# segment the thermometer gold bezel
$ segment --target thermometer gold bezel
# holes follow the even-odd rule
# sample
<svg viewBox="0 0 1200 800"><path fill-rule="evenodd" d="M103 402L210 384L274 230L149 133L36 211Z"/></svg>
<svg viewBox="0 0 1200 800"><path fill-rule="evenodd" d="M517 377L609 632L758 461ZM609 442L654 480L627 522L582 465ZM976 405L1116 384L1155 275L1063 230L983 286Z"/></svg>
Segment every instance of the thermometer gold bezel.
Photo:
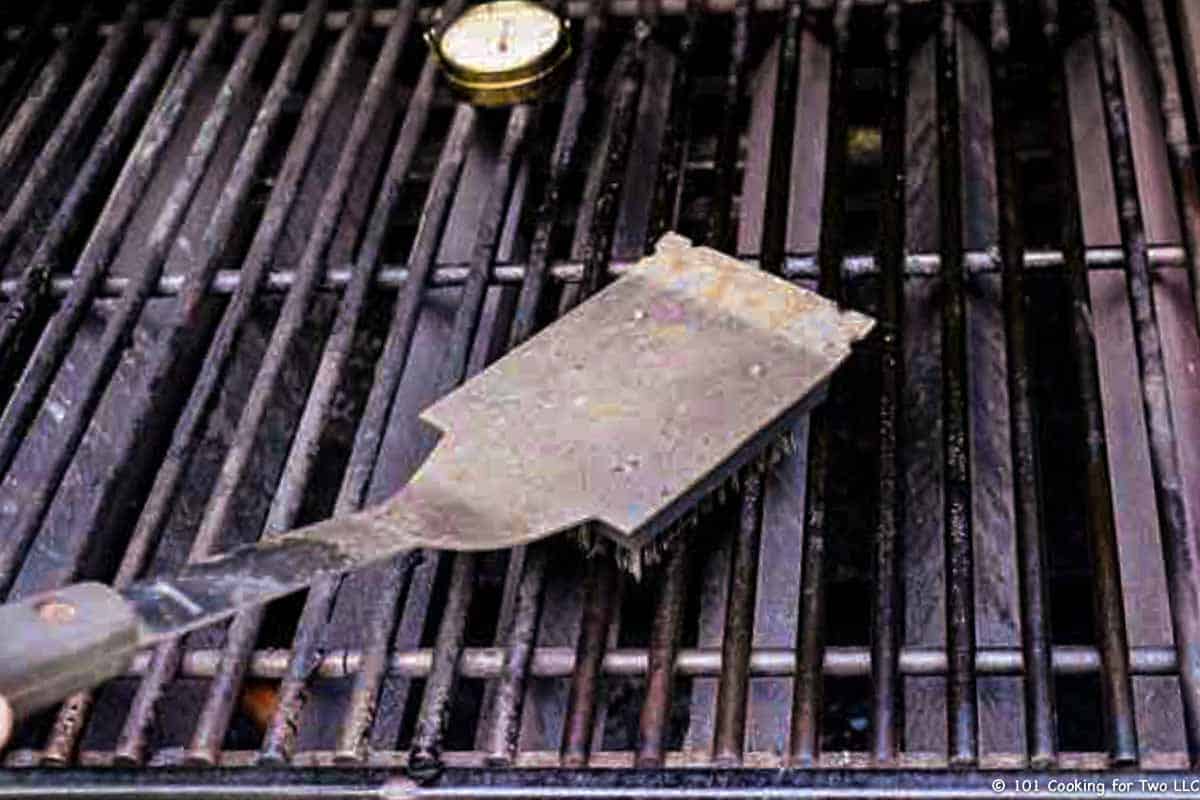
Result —
<svg viewBox="0 0 1200 800"><path fill-rule="evenodd" d="M429 32L426 37L431 49L440 62L450 85L458 94L474 105L496 107L534 100L551 88L571 54L571 47L568 22L540 4L526 0L494 0L471 7L441 29L441 33ZM556 27L554 41L549 47L510 69L490 68L448 55L443 48L443 40L454 28L478 24L486 16L507 15L513 20L513 37L521 37L523 17L526 25L532 14L553 16Z"/></svg>

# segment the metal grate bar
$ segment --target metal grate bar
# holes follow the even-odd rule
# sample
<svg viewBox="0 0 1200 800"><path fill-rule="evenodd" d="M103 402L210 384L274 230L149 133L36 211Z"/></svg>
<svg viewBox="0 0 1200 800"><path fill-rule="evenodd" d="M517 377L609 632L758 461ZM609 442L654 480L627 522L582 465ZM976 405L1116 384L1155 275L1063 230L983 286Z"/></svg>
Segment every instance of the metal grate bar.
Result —
<svg viewBox="0 0 1200 800"><path fill-rule="evenodd" d="M667 739L671 705L674 698L675 661L682 632L687 585L692 559L693 544L685 539L676 545L663 567L662 584L655 602L655 609L648 647L649 663L645 693L639 714L635 762L641 768L662 767L668 745ZM667 105L667 119L660 153L658 175L654 191L654 203L646 239L646 249L650 250L660 235L679 226L682 197L683 172L686 167L686 147L689 133L694 50L700 19L700 4L694 1L689 7Z"/></svg>
<svg viewBox="0 0 1200 800"><path fill-rule="evenodd" d="M58 48L39 74L0 136L0 176L4 176L5 189L0 190L0 202L7 206L12 191L18 187L14 169L30 144L29 139L43 119L50 104L62 90L73 64L81 58L96 28L97 14L95 8L87 8L71 28L69 38Z"/></svg>
<svg viewBox="0 0 1200 800"><path fill-rule="evenodd" d="M953 3L946 0L942 5L937 48L937 95L942 271L942 444L944 495L944 525L946 556L946 613L947 647L951 657L948 683L949 759L955 766L971 766L978 759L977 700L973 669L975 642L971 476L968 456L967 353L965 314L965 291L962 264L961 152L958 86L957 17Z"/></svg>
<svg viewBox="0 0 1200 800"><path fill-rule="evenodd" d="M1020 645L1020 570L1015 533L1015 471L1012 459L1010 399L1005 380L1009 371L1003 304L1003 274L964 277L969 370L967 374L971 474L982 476L972 482L972 516L975 570L975 624L977 645L1016 646ZM962 167L964 250L998 245L1002 198L998 191L997 124L1003 124L992 114L998 88L992 76L990 42L1006 38L1006 14L998 20L994 9L985 17L992 25L976 34L966 20L959 19L960 154ZM1028 753L1025 723L1032 712L1023 705L1024 679L986 676L977 681L979 758L995 753Z"/></svg>
<svg viewBox="0 0 1200 800"><path fill-rule="evenodd" d="M931 281L904 280L902 327L903 377L898 437L906 444L902 459L902 556L904 591L903 639L906 645L944 647L944 557L941 492L940 413L935 397L940 390L940 326L935 316ZM923 29L909 46L904 65L907 74L905 102L905 249L922 253L938 248L936 195L931 191L937 182L935 107L936 101L934 47L932 36ZM945 679L906 676L903 682L903 746L905 750L942 751L945 747Z"/></svg>
<svg viewBox="0 0 1200 800"><path fill-rule="evenodd" d="M884 182L881 207L881 240L878 260L882 268L880 321L882 350L879 419L879 515L874 556L875 600L872 610L872 650L871 654L872 700L872 755L881 765L895 762L899 748L901 715L899 689L898 664L901 641L901 583L897 555L901 512L899 410L903 385L903 348L900 339L903 328L904 200L905 75L902 58L902 9L898 0L893 0L885 10L886 92L881 131Z"/></svg>
<svg viewBox="0 0 1200 800"><path fill-rule="evenodd" d="M43 3L40 7L35 18L21 30L19 36L10 38L11 46L8 51L12 54L0 67L0 128L7 124L10 113L14 112L22 88L27 85L43 58L44 49L49 42L57 11L55 3Z"/></svg>
<svg viewBox="0 0 1200 800"><path fill-rule="evenodd" d="M65 431L51 459L50 473L32 494L5 542L0 558L0 594L7 593L15 578L17 570L41 523L87 427L88 422L117 365L121 353L153 286L157 282L184 217L215 151L221 133L230 117L234 99L242 93L269 35L269 27L265 25L259 35L250 38L228 76L228 90L219 95L188 157L185 168L175 184L148 238L139 276L122 298L116 311L106 324L96 361L85 381L77 404L72 407L62 427ZM19 393L7 412L24 397ZM57 346L49 355L54 356Z"/></svg>
<svg viewBox="0 0 1200 800"><path fill-rule="evenodd" d="M467 278L468 268L459 261L439 261L427 279L428 287L437 288L462 285ZM1172 245L1150 247L1149 256L1152 271L1185 268L1187 255L1183 248ZM932 276L939 270L940 256L934 253L913 253L903 257L903 277ZM582 278L583 264L576 260L556 260L545 269L540 280L577 284ZM876 257L871 255L849 255L844 258L841 269L847 279L881 275L882 270ZM491 285L522 285L531 266L527 263L499 261L491 274ZM1118 247L1089 247L1085 260L1092 271L1121 269L1123 257ZM408 267L395 263L382 264L374 276L374 289L395 290L409 281ZM986 275L1000 272L999 258L993 252L968 250L963 256L968 275ZM1063 252L1056 250L1026 250L1024 257L1025 269L1042 271L1060 269L1065 264ZM816 278L815 256L810 255L788 255L782 275L794 281L809 281ZM218 270L209 286L210 295L233 295L246 278L242 270ZM294 269L276 269L266 273L260 291L268 293L285 293L296 280ZM354 268L343 264L327 268L319 288L328 291L343 291L351 280ZM119 297L129 284L129 278L111 275L100 282L96 298ZM170 297L180 293L186 276L174 274L161 277L154 291L154 297ZM72 275L59 275L49 280L48 295L53 298L68 295L77 281ZM21 292L18 280L0 280L0 299L13 299ZM629 269L633 262L613 258L608 267L608 276L617 278ZM741 259L750 264L758 264L757 257L748 256Z"/></svg>
<svg viewBox="0 0 1200 800"><path fill-rule="evenodd" d="M824 29L807 9L801 19L796 64L794 103L786 100L794 116L789 120L780 114L779 94L763 98L764 117L754 119L764 138L753 141L763 155L755 157L767 172L765 190L786 192L779 202L787 222L783 235L786 248L820 249L829 117L831 52L823 38ZM806 479L809 423L807 415L790 431L797 444L795 451L780 459L774 469L761 472L761 531L757 554L750 646L797 646L802 598ZM744 748L747 752L766 749L786 750L796 680L750 679ZM782 135L790 138L787 172L775 175L775 144ZM764 191L762 179L746 182L743 193ZM778 66L777 54L767 53L763 62ZM763 223L771 218L764 200ZM774 79L775 92L781 91L780 79ZM747 236L758 235L759 231L748 229Z"/></svg>
<svg viewBox="0 0 1200 800"><path fill-rule="evenodd" d="M740 132L739 119L747 69L748 29L750 14L750 2L743 0L735 8L730 39L730 54L721 101L722 120L715 145L715 161L717 168L715 183L717 195L706 231L706 238L713 246L728 252L736 250L736 219L733 213L733 196L735 191ZM720 644L725 641L723 626L725 621L731 562L732 536L724 536L722 544L712 550L703 570L697 638L700 646ZM693 748L708 748L713 740L714 713L716 709L718 681L692 681L687 742ZM741 663L730 660L725 663Z"/></svg>
<svg viewBox="0 0 1200 800"><path fill-rule="evenodd" d="M1102 650L1090 645L1052 645L1050 665L1054 675L1086 675L1103 672ZM828 646L823 655L822 670L828 677L863 677L872 674L871 648L866 646ZM330 649L315 657L312 675L328 680L359 674L369 668L367 650ZM1019 676L1027 672L1023 647L978 647L974 669L981 675ZM531 651L530 676L559 679L574 674L576 654L571 646L538 646ZM504 647L464 647L457 667L462 677L488 679L503 677ZM920 676L945 675L948 661L945 649L905 647L897 652L897 674ZM718 647L679 648L675 664L676 676L701 677L719 676L722 671L722 649ZM1169 646L1132 647L1127 655L1134 675L1172 675L1178 671L1175 649ZM752 648L747 669L756 677L793 677L796 667L793 648ZM602 674L618 676L643 676L649 671L649 651L638 648L609 648L601 663ZM433 648L418 648L387 653L383 669L388 674L414 678L426 677L432 667ZM283 649L253 650L246 673L255 678L274 679L287 675L290 651ZM212 678L220 666L221 648L195 648L184 654L178 675L190 678ZM131 676L145 675L152 664L152 651L138 654L126 673Z"/></svg>
<svg viewBox="0 0 1200 800"><path fill-rule="evenodd" d="M52 173L61 167L65 154L75 143L85 123L110 85L133 40L142 9L140 3L132 2L126 8L116 32L107 40L53 131L46 140L0 219L0 258L7 258L26 219L46 195Z"/></svg>
<svg viewBox="0 0 1200 800"><path fill-rule="evenodd" d="M1188 533L1175 432L1167 386L1161 336L1149 273L1145 227L1134 174L1133 151L1128 132L1129 121L1108 2L1097 0L1092 5L1097 24L1096 49L1117 201L1122 246L1126 255L1128 287L1141 380L1143 410L1149 438L1152 473L1164 550L1175 635L1182 653L1189 654L1181 660L1181 679L1189 752L1195 765L1200 757L1200 585L1196 584L1200 557L1194 537Z"/></svg>
<svg viewBox="0 0 1200 800"><path fill-rule="evenodd" d="M166 25L162 26L150 49L139 65L108 120L87 160L80 169L68 193L46 230L41 242L20 278L0 326L0 360L9 360L20 348L29 320L40 312L51 287L51 279L67 238L82 216L82 207L99 188L119 157L139 120L145 119L156 86L164 83L164 72L170 69L172 58L179 45L186 2L177 0L169 12ZM102 92L98 89L93 95L80 92L71 106L94 106ZM91 115L93 108L79 108L79 117ZM99 76L106 82L111 78L111 70ZM66 117L60 127L66 139Z"/></svg>
<svg viewBox="0 0 1200 800"><path fill-rule="evenodd" d="M289 292L251 392L238 423L239 438L226 454L217 483L213 489L201 523L189 550L189 561L208 555L228 519L232 496L243 474L257 430L294 337L305 317L320 266L341 213L360 154L358 150L378 115L378 106L394 66L380 58L364 98L357 111L333 177L321 200L320 212L328 215L319 218L308 242L299 269L299 279ZM148 746L146 737L156 704L177 668L182 649L181 640L172 640L157 648L153 671L140 684L117 745L118 757L125 763L142 763ZM271 5L264 13L264 31L268 31L278 8ZM292 54L294 60L286 72L291 73L308 44L303 42ZM313 35L315 25L302 28L301 42ZM318 18L319 0L309 6L313 19Z"/></svg>
<svg viewBox="0 0 1200 800"><path fill-rule="evenodd" d="M560 751L560 764L566 767L587 767L596 728L596 709L597 689L608 636L614 614L614 596L618 590L617 569L609 553L603 552L589 560L583 593L583 612L576 651L576 668L573 673L563 728L563 742Z"/></svg>
<svg viewBox="0 0 1200 800"><path fill-rule="evenodd" d="M509 336L509 348L517 347L535 332L548 276L550 244L555 232L564 185L574 160L592 72L597 40L604 20L594 4L585 22L580 54L566 97L559 131L550 160L549 173L541 204L537 211L529 262L517 301ZM519 729L536 634L543 608L549 545L536 544L512 553L520 565L512 613L501 629L496 641L506 643L504 668L500 681L493 690L488 717L487 750L490 762L499 765L511 764L519 745Z"/></svg>
<svg viewBox="0 0 1200 800"><path fill-rule="evenodd" d="M804 516L804 535L796 677L793 695L790 748L791 763L807 767L816 761L820 748L821 718L824 702L824 683L820 667L824 648L825 612L825 539L829 525L827 506L832 470L832 422L830 406L838 401L838 381L831 386L832 400L810 413ZM825 167L820 224L818 291L843 305L847 302L841 272L844 231L844 200L846 173L848 78L847 50L854 0L841 0L837 6L827 108Z"/></svg>
<svg viewBox="0 0 1200 800"><path fill-rule="evenodd" d="M1002 281L1015 514L1012 518L1016 533L1020 580L1021 628L1024 660L1027 666L1024 684L1026 748L1032 768L1052 768L1057 758L1053 677L1051 660L1048 573L1036 448L1036 424L1032 393L1033 370L1026 318L1026 291L1023 260L1024 228L1018 203L1020 177L1010 120L1015 117L1012 100L1016 89L1010 77L1009 36L1004 2L996 1L992 35L995 133L997 157L997 192L1000 199L999 236L1003 269Z"/></svg>
<svg viewBox="0 0 1200 800"><path fill-rule="evenodd" d="M581 284L564 291L560 304L560 314L597 291L607 280L607 266L611 257L622 181L630 157L637 100L645 74L645 47L650 30L646 20L638 20L632 40L625 44L613 70L617 79L609 129L600 160L599 180L594 183L595 197L589 205L595 212L588 225L583 252L584 269ZM562 766L587 766L596 727L600 667L612 626L618 577L610 546L601 543L588 566L584 595L583 618L577 645L577 659L579 666L572 680L564 724L561 751Z"/></svg>
<svg viewBox="0 0 1200 800"><path fill-rule="evenodd" d="M412 348L424 291L424 280L410 285L395 307L385 350L380 360L365 411L357 429L354 446L334 512L357 509L366 501L369 482L381 458L386 422ZM393 564L386 573L385 596L371 620L367 636L371 669L355 686L349 707L345 710L338 734L338 752L343 759L358 759L374 710L374 694L385 670L386 655L403 591L414 592L407 574L411 567L402 560ZM448 215L467 153L476 138L476 115L471 108L460 104L445 143L426 200L409 259L415 274L427 275L448 222ZM432 94L436 65L431 56L427 61L419 84ZM413 108L415 145L428 105ZM431 554L428 567L421 568L431 582L439 555Z"/></svg>
<svg viewBox="0 0 1200 800"><path fill-rule="evenodd" d="M1076 191L1076 156L1071 136L1063 134L1055 138L1060 200L1063 208L1063 242L1073 314L1071 332L1084 420L1087 499L1087 524L1093 569L1097 632L1105 667L1102 678L1107 746L1114 761L1127 762L1136 758L1137 744L1125 622L1121 592L1112 487L1101 400L1098 355L1089 320L1091 302L1084 255L1084 235L1079 196ZM1057 74L1050 84L1051 122L1070 132L1071 119L1065 94L1071 81L1065 49L1060 39L1057 7L1046 8L1043 25L1052 59L1058 62Z"/></svg>
<svg viewBox="0 0 1200 800"><path fill-rule="evenodd" d="M1193 306L1200 308L1200 252L1200 187L1197 183L1178 76L1171 44L1170 30L1162 0L1144 0L1142 7L1149 34L1149 45L1152 52L1173 186L1187 257L1193 291Z"/></svg>
<svg viewBox="0 0 1200 800"><path fill-rule="evenodd" d="M440 393L448 392L462 383L468 375L471 349L478 330L488 284L488 277L495 259L505 213L518 161L523 155L533 117L540 109L523 103L512 109L476 235L470 276L459 299L447 354L444 358L438 387ZM410 756L410 765L415 774L426 774L437 771L457 675L456 666L464 644L468 611L473 594L478 555L458 552L454 557L449 597L442 618L436 645L434 670L426 683Z"/></svg>
<svg viewBox="0 0 1200 800"><path fill-rule="evenodd" d="M807 48L804 0L795 0L788 5L779 36L764 58L764 67L771 64L775 73L763 75L764 94L755 97L751 123L753 156L749 157L742 189L744 223L738 230L738 250L762 248L761 268L780 273L791 229L788 223L792 199L793 153L797 107L800 100L801 56ZM740 765L747 740L747 720L750 715L758 716L764 705L752 697L748 659L754 636L758 596L761 592L760 557L764 557L765 482L759 468L745 470L733 551L724 629L724 654L726 666L718 682L713 753L717 763L732 766ZM735 31L734 48L740 47ZM757 163L751 169L750 157Z"/></svg>
<svg viewBox="0 0 1200 800"><path fill-rule="evenodd" d="M50 320L0 418L0 476L7 473L25 434L68 351L115 253L138 206L145 197L150 181L165 155L166 148L176 130L204 72L212 59L228 23L231 1L217 6L209 30L200 40L176 79L146 122L132 153L127 159L117 183L80 256L75 271L76 278L64 304ZM121 297L133 297L136 280L123 286Z"/></svg>
<svg viewBox="0 0 1200 800"><path fill-rule="evenodd" d="M318 371L316 384L294 436L282 476L262 531L263 535L280 533L295 527L302 495L317 452L317 440L339 379L361 309L366 284L370 279L373 260L368 268L357 270L343 297L336 322ZM205 704L188 749L188 760L193 763L215 764L228 727L253 646L258 637L265 611L262 607L237 615L230 627L219 672L209 689ZM367 7L359 3L351 24L343 33L330 65L328 84L334 86L359 44L367 17ZM398 14L377 61L377 87L387 86L399 49L405 41L412 15ZM297 53L309 49L310 35L296 37L291 44ZM373 216L368 241L381 239L380 225ZM372 89L370 82L360 112L366 109ZM315 3L311 10L313 19L318 18L321 8ZM328 102L321 102L322 118L328 107ZM303 28L304 32L317 30L314 24Z"/></svg>
<svg viewBox="0 0 1200 800"><path fill-rule="evenodd" d="M752 631L753 602L762 525L762 480L751 474L746 476L740 499L740 511L732 556L731 573L722 652L723 668L718 685L713 750L714 762L724 766L736 766L741 763L746 723L746 700L749 689L749 667Z"/></svg>
<svg viewBox="0 0 1200 800"><path fill-rule="evenodd" d="M142 572L160 535L198 442L198 435L227 366L237 333L249 314L257 280L267 266L265 258L253 259L253 253L262 251L261 241L273 242L277 238L344 70L354 29L335 54L301 117L300 133L287 156L245 264L242 283L219 326L189 400L175 428L172 441L114 579L115 585L125 586ZM214 216L207 241L213 243L202 271L212 274L236 213L244 204L247 190L278 121L284 99L293 89L297 74L309 51L316 28L311 24L295 36L258 114L258 122L252 129L232 171L221 210ZM90 704L90 696L72 698L60 713L53 745L47 749L58 760L67 758L80 727L80 703ZM186 304L194 309L204 297L206 277L189 277ZM174 356L159 360L163 368L175 361Z"/></svg>

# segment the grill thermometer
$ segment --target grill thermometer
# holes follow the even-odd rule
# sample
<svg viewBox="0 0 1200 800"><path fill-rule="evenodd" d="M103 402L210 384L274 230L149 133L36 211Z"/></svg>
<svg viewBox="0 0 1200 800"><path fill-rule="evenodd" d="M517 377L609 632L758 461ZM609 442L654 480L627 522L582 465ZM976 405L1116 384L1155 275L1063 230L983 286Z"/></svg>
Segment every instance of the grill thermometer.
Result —
<svg viewBox="0 0 1200 800"><path fill-rule="evenodd" d="M533 100L552 87L571 55L569 23L542 5L526 0L494 0L468 9L447 25L441 33L431 31L425 35L452 88L471 104L487 107L500 107Z"/></svg>

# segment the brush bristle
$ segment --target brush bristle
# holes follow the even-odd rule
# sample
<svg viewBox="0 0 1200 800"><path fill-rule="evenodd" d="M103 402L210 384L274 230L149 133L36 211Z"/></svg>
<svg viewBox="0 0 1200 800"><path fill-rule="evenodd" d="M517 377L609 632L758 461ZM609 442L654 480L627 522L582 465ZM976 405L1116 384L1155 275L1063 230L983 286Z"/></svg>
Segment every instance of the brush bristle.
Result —
<svg viewBox="0 0 1200 800"><path fill-rule="evenodd" d="M784 459L797 451L797 444L793 432L789 431L768 445L759 456L733 472L671 525L660 533L649 543L639 548L630 548L617 543L613 551L614 561L637 581L665 560L685 534L691 534L699 525L702 517L739 496L744 476L752 473L763 474ZM599 537L590 525L583 525L568 534L588 558L606 552Z"/></svg>

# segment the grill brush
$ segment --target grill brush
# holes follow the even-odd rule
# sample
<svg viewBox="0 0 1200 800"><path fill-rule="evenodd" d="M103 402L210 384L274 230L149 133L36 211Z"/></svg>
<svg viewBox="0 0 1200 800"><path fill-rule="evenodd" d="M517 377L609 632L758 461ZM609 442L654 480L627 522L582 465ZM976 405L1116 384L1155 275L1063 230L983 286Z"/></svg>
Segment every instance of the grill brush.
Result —
<svg viewBox="0 0 1200 800"><path fill-rule="evenodd" d="M659 557L672 538L689 529L701 501L718 494L745 469L760 468L786 446L796 421L822 398L830 375L874 325L871 319L734 259L669 233L649 255L617 281L424 411L421 418L442 431L435 449L409 483L385 503L350 516L333 518L189 565L176 574L148 578L119 591L85 582L0 607L0 722L30 713L122 673L138 650L305 587L319 577L351 571L402 552L426 548L468 551L497 550L577 529L613 541L619 564L636 574Z"/></svg>

